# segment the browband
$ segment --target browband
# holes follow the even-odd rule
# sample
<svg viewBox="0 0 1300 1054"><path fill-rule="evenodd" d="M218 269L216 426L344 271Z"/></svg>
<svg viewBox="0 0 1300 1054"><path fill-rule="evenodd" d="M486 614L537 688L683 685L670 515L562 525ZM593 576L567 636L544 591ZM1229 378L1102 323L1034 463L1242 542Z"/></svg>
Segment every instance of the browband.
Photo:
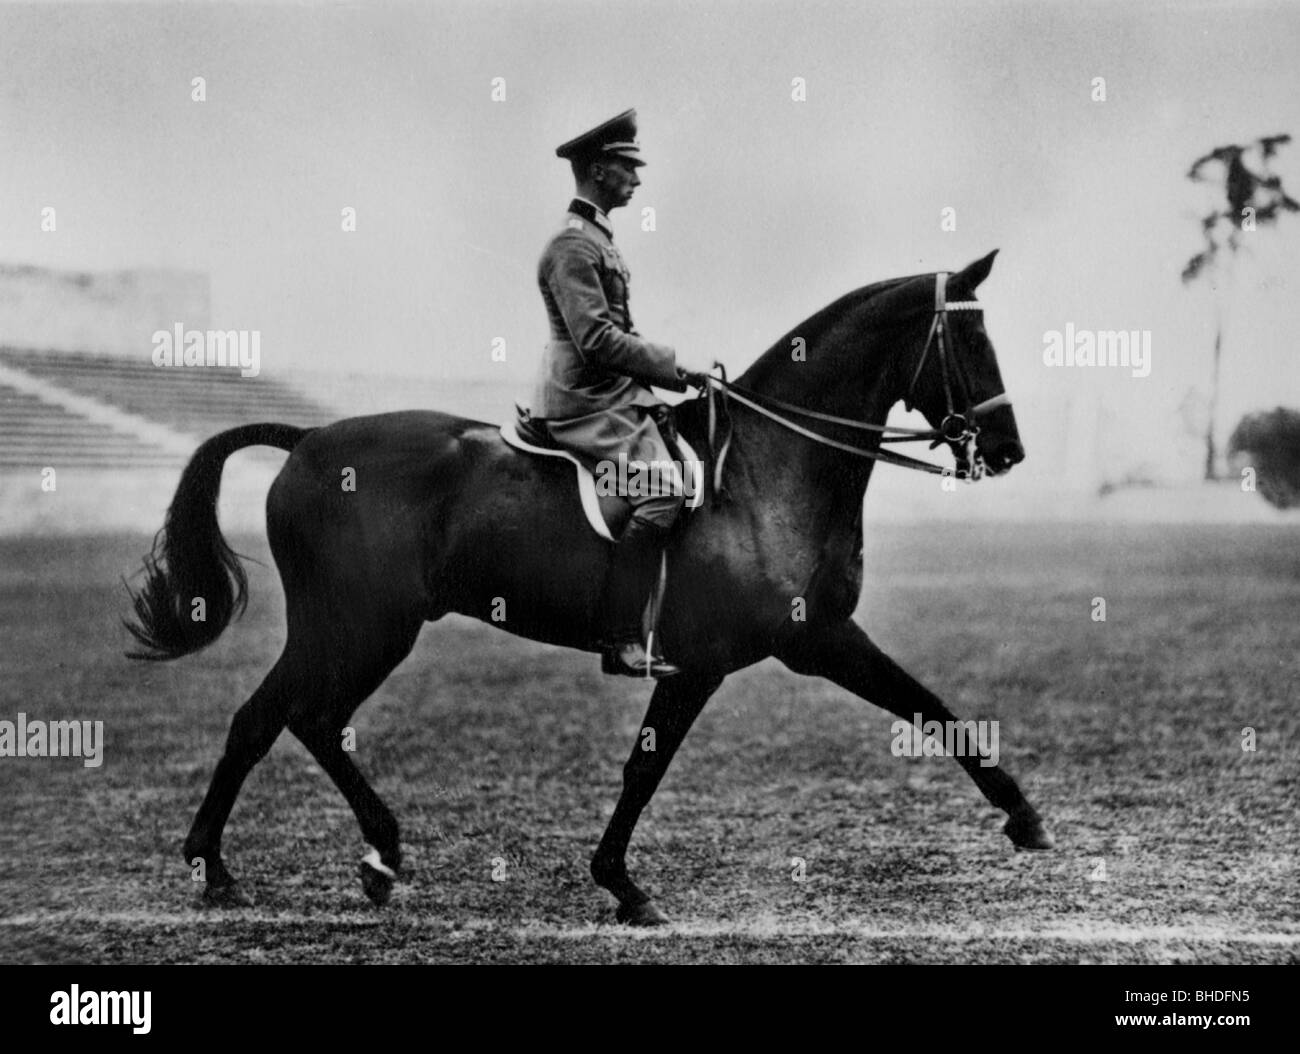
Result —
<svg viewBox="0 0 1300 1054"><path fill-rule="evenodd" d="M936 275L935 300L935 312L982 310L982 304L976 301L946 302L946 288L948 273L939 271Z"/></svg>

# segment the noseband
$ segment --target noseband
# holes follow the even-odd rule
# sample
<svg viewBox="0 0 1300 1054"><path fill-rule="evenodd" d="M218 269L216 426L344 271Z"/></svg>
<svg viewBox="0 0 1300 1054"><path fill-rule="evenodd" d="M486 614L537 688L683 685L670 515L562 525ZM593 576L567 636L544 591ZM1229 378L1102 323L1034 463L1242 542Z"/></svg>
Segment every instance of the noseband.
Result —
<svg viewBox="0 0 1300 1054"><path fill-rule="evenodd" d="M977 404L973 404L972 387L964 363L954 353L950 364L947 340L947 311L982 311L982 305L976 301L946 302L947 273L936 273L934 314L924 347L903 400L905 409L912 411L915 391L932 346L937 348L947 413L937 431L939 440L964 447L974 471L973 446L979 429L976 418L1002 406L1011 404L1005 392ZM954 398L954 379L962 397L963 412L956 412Z"/></svg>
<svg viewBox="0 0 1300 1054"><path fill-rule="evenodd" d="M714 458L714 495L720 495L723 463L730 445L729 429L719 444L716 434L719 415L716 404L719 397L724 401L732 398L789 430L816 442L864 458L934 474L950 473L950 469L885 449L866 449L835 440L802 426L774 412L774 408L806 418L856 430L880 433L879 443L931 441L930 450L945 442L962 448L973 479L983 474L974 443L979 432L978 418L1011 403L1005 392L973 405L972 388L965 366L954 354L950 360L947 337L947 311L980 311L983 305L976 301L946 302L947 272L936 273L934 312L926 342L903 400L906 410L912 410L915 390L932 346L937 348L947 413L938 429L919 429L862 422L805 409L767 395L748 390L728 381L721 363L714 364L722 376L706 376L709 402L709 446ZM959 388L963 409L958 413L954 398L954 379Z"/></svg>

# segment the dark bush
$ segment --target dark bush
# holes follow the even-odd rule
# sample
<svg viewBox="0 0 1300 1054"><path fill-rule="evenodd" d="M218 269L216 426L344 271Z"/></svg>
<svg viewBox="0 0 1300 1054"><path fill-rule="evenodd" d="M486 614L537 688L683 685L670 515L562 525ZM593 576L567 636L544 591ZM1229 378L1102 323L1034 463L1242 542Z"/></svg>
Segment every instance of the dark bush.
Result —
<svg viewBox="0 0 1300 1054"><path fill-rule="evenodd" d="M1255 470L1257 491L1271 504L1282 509L1300 506L1300 411L1279 407L1275 410L1249 414L1242 419L1233 432L1228 442L1228 458L1236 474L1248 466Z"/></svg>

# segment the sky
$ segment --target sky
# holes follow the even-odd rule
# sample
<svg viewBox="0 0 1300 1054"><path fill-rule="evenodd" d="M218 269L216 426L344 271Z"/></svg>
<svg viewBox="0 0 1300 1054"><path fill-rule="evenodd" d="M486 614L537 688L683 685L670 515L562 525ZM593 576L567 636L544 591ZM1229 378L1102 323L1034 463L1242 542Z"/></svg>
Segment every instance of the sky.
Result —
<svg viewBox="0 0 1300 1054"><path fill-rule="evenodd" d="M1249 235L1229 277L1183 285L1179 272L1200 245L1198 217L1214 206L1213 190L1184 179L1191 161L1215 146L1300 129L1300 5L1107 3L481 2L476 3L0 6L0 261L76 269L183 268L210 274L213 327L261 330L263 371L374 372L499 381L505 393L527 392L547 335L535 263L573 191L554 146L629 106L637 107L645 167L634 203L612 217L632 274L631 307L642 334L738 372L786 330L851 288L902 274L961 267L997 247L1002 252L979 296L1029 451L1042 450L1038 473L1105 458L1171 472L1196 463L1192 424L1208 390L1216 309L1226 317L1221 422L1280 403L1299 407L1300 213ZM1152 374L1046 367L1043 336L1070 323L1079 329L1151 331ZM1300 198L1300 141L1283 148L1273 169ZM41 231L41 208L57 207L58 231ZM342 208L356 209L356 231L341 230ZM191 99L193 77L205 78L206 101ZM956 230L941 230L942 209L956 209ZM492 361L493 339L505 339L506 361ZM1105 78L1106 101L1093 100L1096 77ZM806 99L791 98L795 77L806 83Z"/></svg>

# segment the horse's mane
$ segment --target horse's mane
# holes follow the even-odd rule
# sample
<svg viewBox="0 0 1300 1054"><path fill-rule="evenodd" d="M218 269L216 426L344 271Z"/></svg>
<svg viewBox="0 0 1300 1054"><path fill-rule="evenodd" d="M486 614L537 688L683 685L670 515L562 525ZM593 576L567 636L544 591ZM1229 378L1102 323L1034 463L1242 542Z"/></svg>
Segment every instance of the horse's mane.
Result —
<svg viewBox="0 0 1300 1054"><path fill-rule="evenodd" d="M884 280L861 287L846 294L816 312L787 332L766 350L744 373L747 381L757 381L771 369L789 363L792 340L800 338L810 345L817 341L851 309L866 308L863 317L864 328L876 328L905 320L895 316L898 306L897 299L887 295L920 278L932 278L931 274L923 273Z"/></svg>

